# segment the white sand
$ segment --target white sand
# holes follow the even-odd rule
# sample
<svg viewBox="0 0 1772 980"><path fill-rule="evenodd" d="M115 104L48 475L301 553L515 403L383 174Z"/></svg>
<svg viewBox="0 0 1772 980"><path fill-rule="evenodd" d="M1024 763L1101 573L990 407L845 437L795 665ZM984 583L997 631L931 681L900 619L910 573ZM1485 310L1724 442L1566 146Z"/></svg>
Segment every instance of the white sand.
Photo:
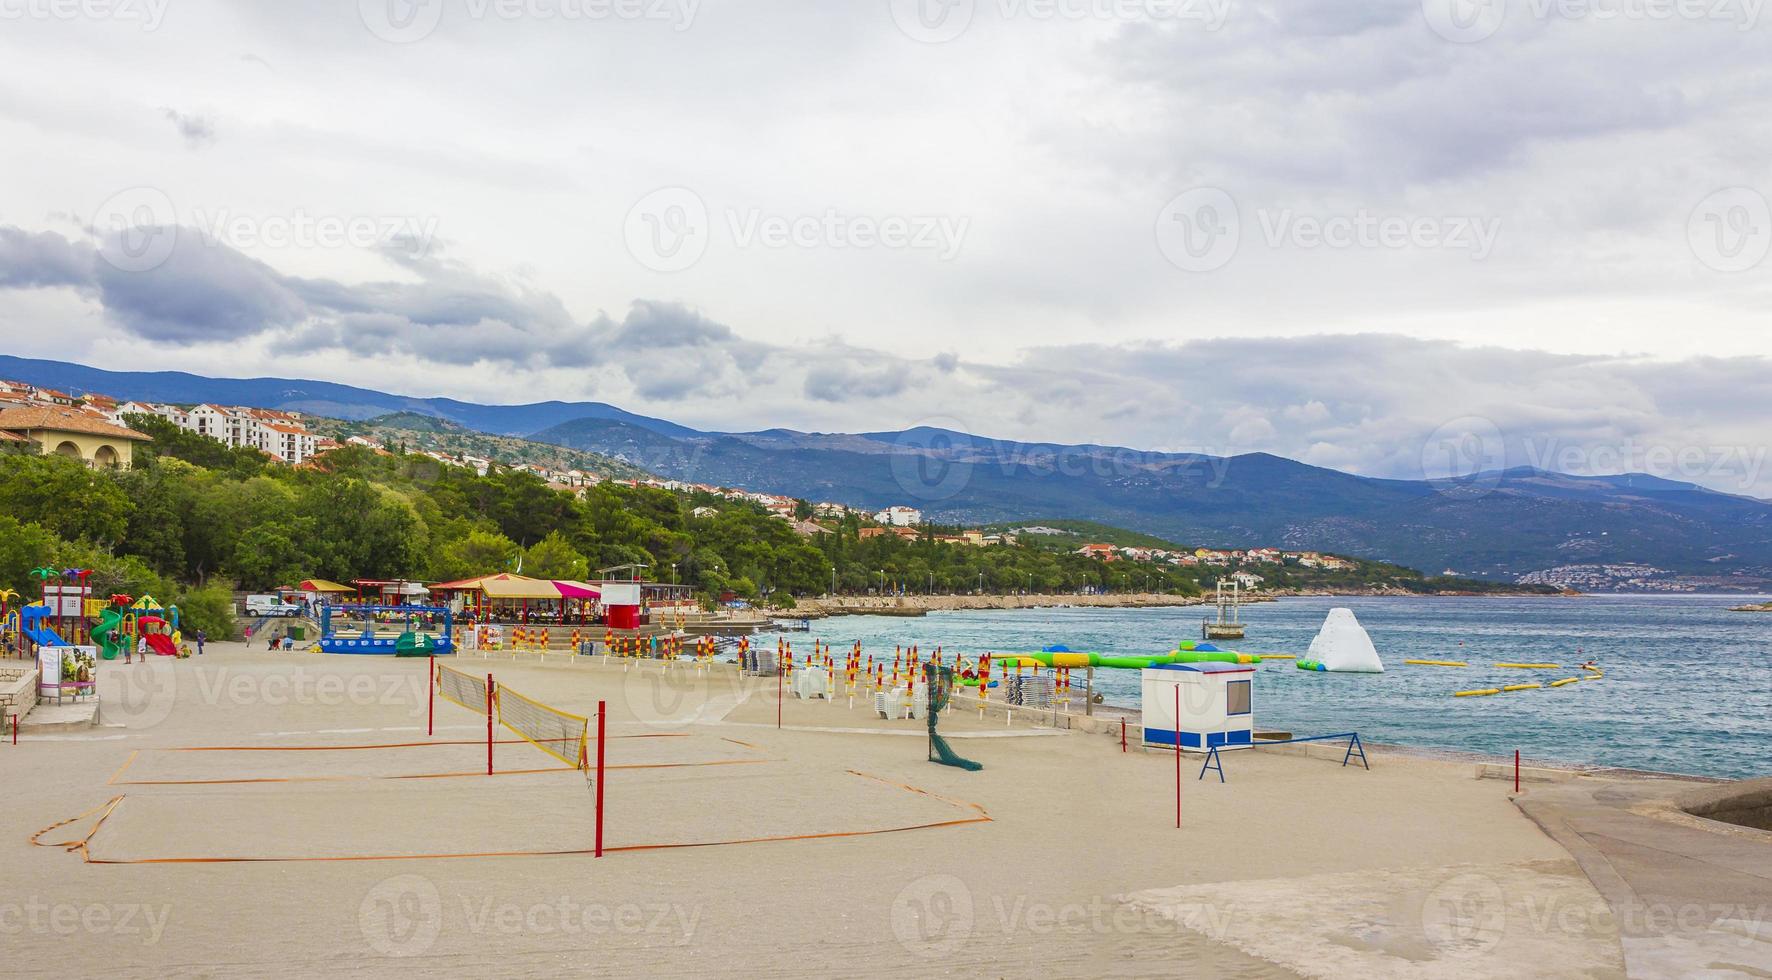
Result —
<svg viewBox="0 0 1772 980"><path fill-rule="evenodd" d="M423 661L256 652L216 643L205 658L151 665L127 690L110 677L109 729L7 746L0 916L8 973L289 975L328 970L551 977L563 973L709 975L1415 975L1622 974L1616 939L1534 915L1529 928L1490 929L1495 882L1505 923L1540 899L1571 907L1602 907L1569 858L1516 811L1499 782L1472 780L1469 766L1374 753L1371 773L1301 756L1248 752L1227 756L1228 783L1184 781L1183 830L1173 827L1173 758L1082 735L955 739L955 749L987 767L973 774L927 763L921 738L775 730L774 682L640 666L465 660L461 666L564 709L586 713L608 700L612 735L687 733L691 738L609 739L610 765L685 766L612 770L606 780L609 846L878 831L990 814L990 822L853 836L576 856L337 862L85 864L78 854L28 844L30 833L124 795L89 843L94 858L389 855L588 849L591 793L577 772L391 780L390 776L477 772L484 764L484 721L454 704L436 704L437 739L470 745L317 752L289 748L426 741ZM885 722L841 700L783 705L788 727L920 732L920 722ZM558 761L526 744L496 746L499 770L556 768ZM942 729L999 733L1004 726L960 711ZM186 753L158 750L211 745L276 747L279 751ZM302 782L143 784L149 781L290 778ZM47 834L48 841L84 837L92 819Z"/></svg>

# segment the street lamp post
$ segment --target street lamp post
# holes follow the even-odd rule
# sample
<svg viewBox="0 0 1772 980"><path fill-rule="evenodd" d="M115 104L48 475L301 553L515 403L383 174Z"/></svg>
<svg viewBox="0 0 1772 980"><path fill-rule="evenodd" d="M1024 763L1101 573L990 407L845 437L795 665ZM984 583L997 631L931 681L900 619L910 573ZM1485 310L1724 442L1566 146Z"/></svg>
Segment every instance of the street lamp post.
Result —
<svg viewBox="0 0 1772 980"><path fill-rule="evenodd" d="M831 582L830 595L834 596L836 592L836 570L834 566L830 567L831 577Z"/></svg>

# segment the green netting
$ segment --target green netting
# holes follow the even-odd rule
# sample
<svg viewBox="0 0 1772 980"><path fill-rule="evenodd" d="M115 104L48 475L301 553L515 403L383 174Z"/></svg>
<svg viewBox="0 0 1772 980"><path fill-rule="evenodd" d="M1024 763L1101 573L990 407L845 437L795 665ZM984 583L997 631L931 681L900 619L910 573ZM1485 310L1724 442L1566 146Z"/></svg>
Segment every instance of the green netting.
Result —
<svg viewBox="0 0 1772 980"><path fill-rule="evenodd" d="M980 763L960 757L938 733L937 726L940 713L950 702L955 682L955 672L950 668L927 662L924 667L928 695L926 717L929 740L929 761L969 771L977 771L983 768Z"/></svg>

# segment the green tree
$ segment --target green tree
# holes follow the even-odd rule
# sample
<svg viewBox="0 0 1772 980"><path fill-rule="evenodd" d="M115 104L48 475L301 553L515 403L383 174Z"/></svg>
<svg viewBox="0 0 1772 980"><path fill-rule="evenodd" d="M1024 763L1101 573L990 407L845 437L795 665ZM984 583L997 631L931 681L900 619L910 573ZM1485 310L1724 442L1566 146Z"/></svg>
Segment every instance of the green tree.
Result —
<svg viewBox="0 0 1772 980"><path fill-rule="evenodd" d="M83 462L58 455L8 454L0 457L0 512L40 525L65 539L82 539L113 546L126 534L131 503L112 473L90 469Z"/></svg>
<svg viewBox="0 0 1772 980"><path fill-rule="evenodd" d="M432 560L433 577L442 581L451 581L510 570L516 556L520 550L516 544L498 532L473 528L465 536L445 543L438 548Z"/></svg>
<svg viewBox="0 0 1772 980"><path fill-rule="evenodd" d="M578 580L587 576L586 557L578 552L557 529L529 547L524 554L523 573L532 577L548 579Z"/></svg>

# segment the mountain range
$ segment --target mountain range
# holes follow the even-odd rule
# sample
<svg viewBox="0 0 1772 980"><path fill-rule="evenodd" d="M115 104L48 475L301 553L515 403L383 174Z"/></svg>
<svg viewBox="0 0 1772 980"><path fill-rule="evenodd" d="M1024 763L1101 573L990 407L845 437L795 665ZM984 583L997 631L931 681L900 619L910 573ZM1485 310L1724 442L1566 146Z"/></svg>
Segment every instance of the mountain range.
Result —
<svg viewBox="0 0 1772 980"><path fill-rule="evenodd" d="M0 356L0 376L75 392L97 391L122 399L252 405L356 420L402 411L438 416L478 431L525 438L616 457L664 477L876 508L904 503L931 519L958 524L1079 517L1213 548L1271 546L1388 560L1427 571L1496 579L1575 577L1587 583L1673 588L1760 589L1772 582L1772 503L1646 475L1574 476L1527 468L1482 473L1453 483L1369 478L1260 453L1229 457L1145 452L1110 446L1010 442L936 428L834 435L778 429L746 433L707 432L595 402L484 405L444 398L417 398L326 382L274 378L218 379L176 372L111 372L76 364Z"/></svg>

